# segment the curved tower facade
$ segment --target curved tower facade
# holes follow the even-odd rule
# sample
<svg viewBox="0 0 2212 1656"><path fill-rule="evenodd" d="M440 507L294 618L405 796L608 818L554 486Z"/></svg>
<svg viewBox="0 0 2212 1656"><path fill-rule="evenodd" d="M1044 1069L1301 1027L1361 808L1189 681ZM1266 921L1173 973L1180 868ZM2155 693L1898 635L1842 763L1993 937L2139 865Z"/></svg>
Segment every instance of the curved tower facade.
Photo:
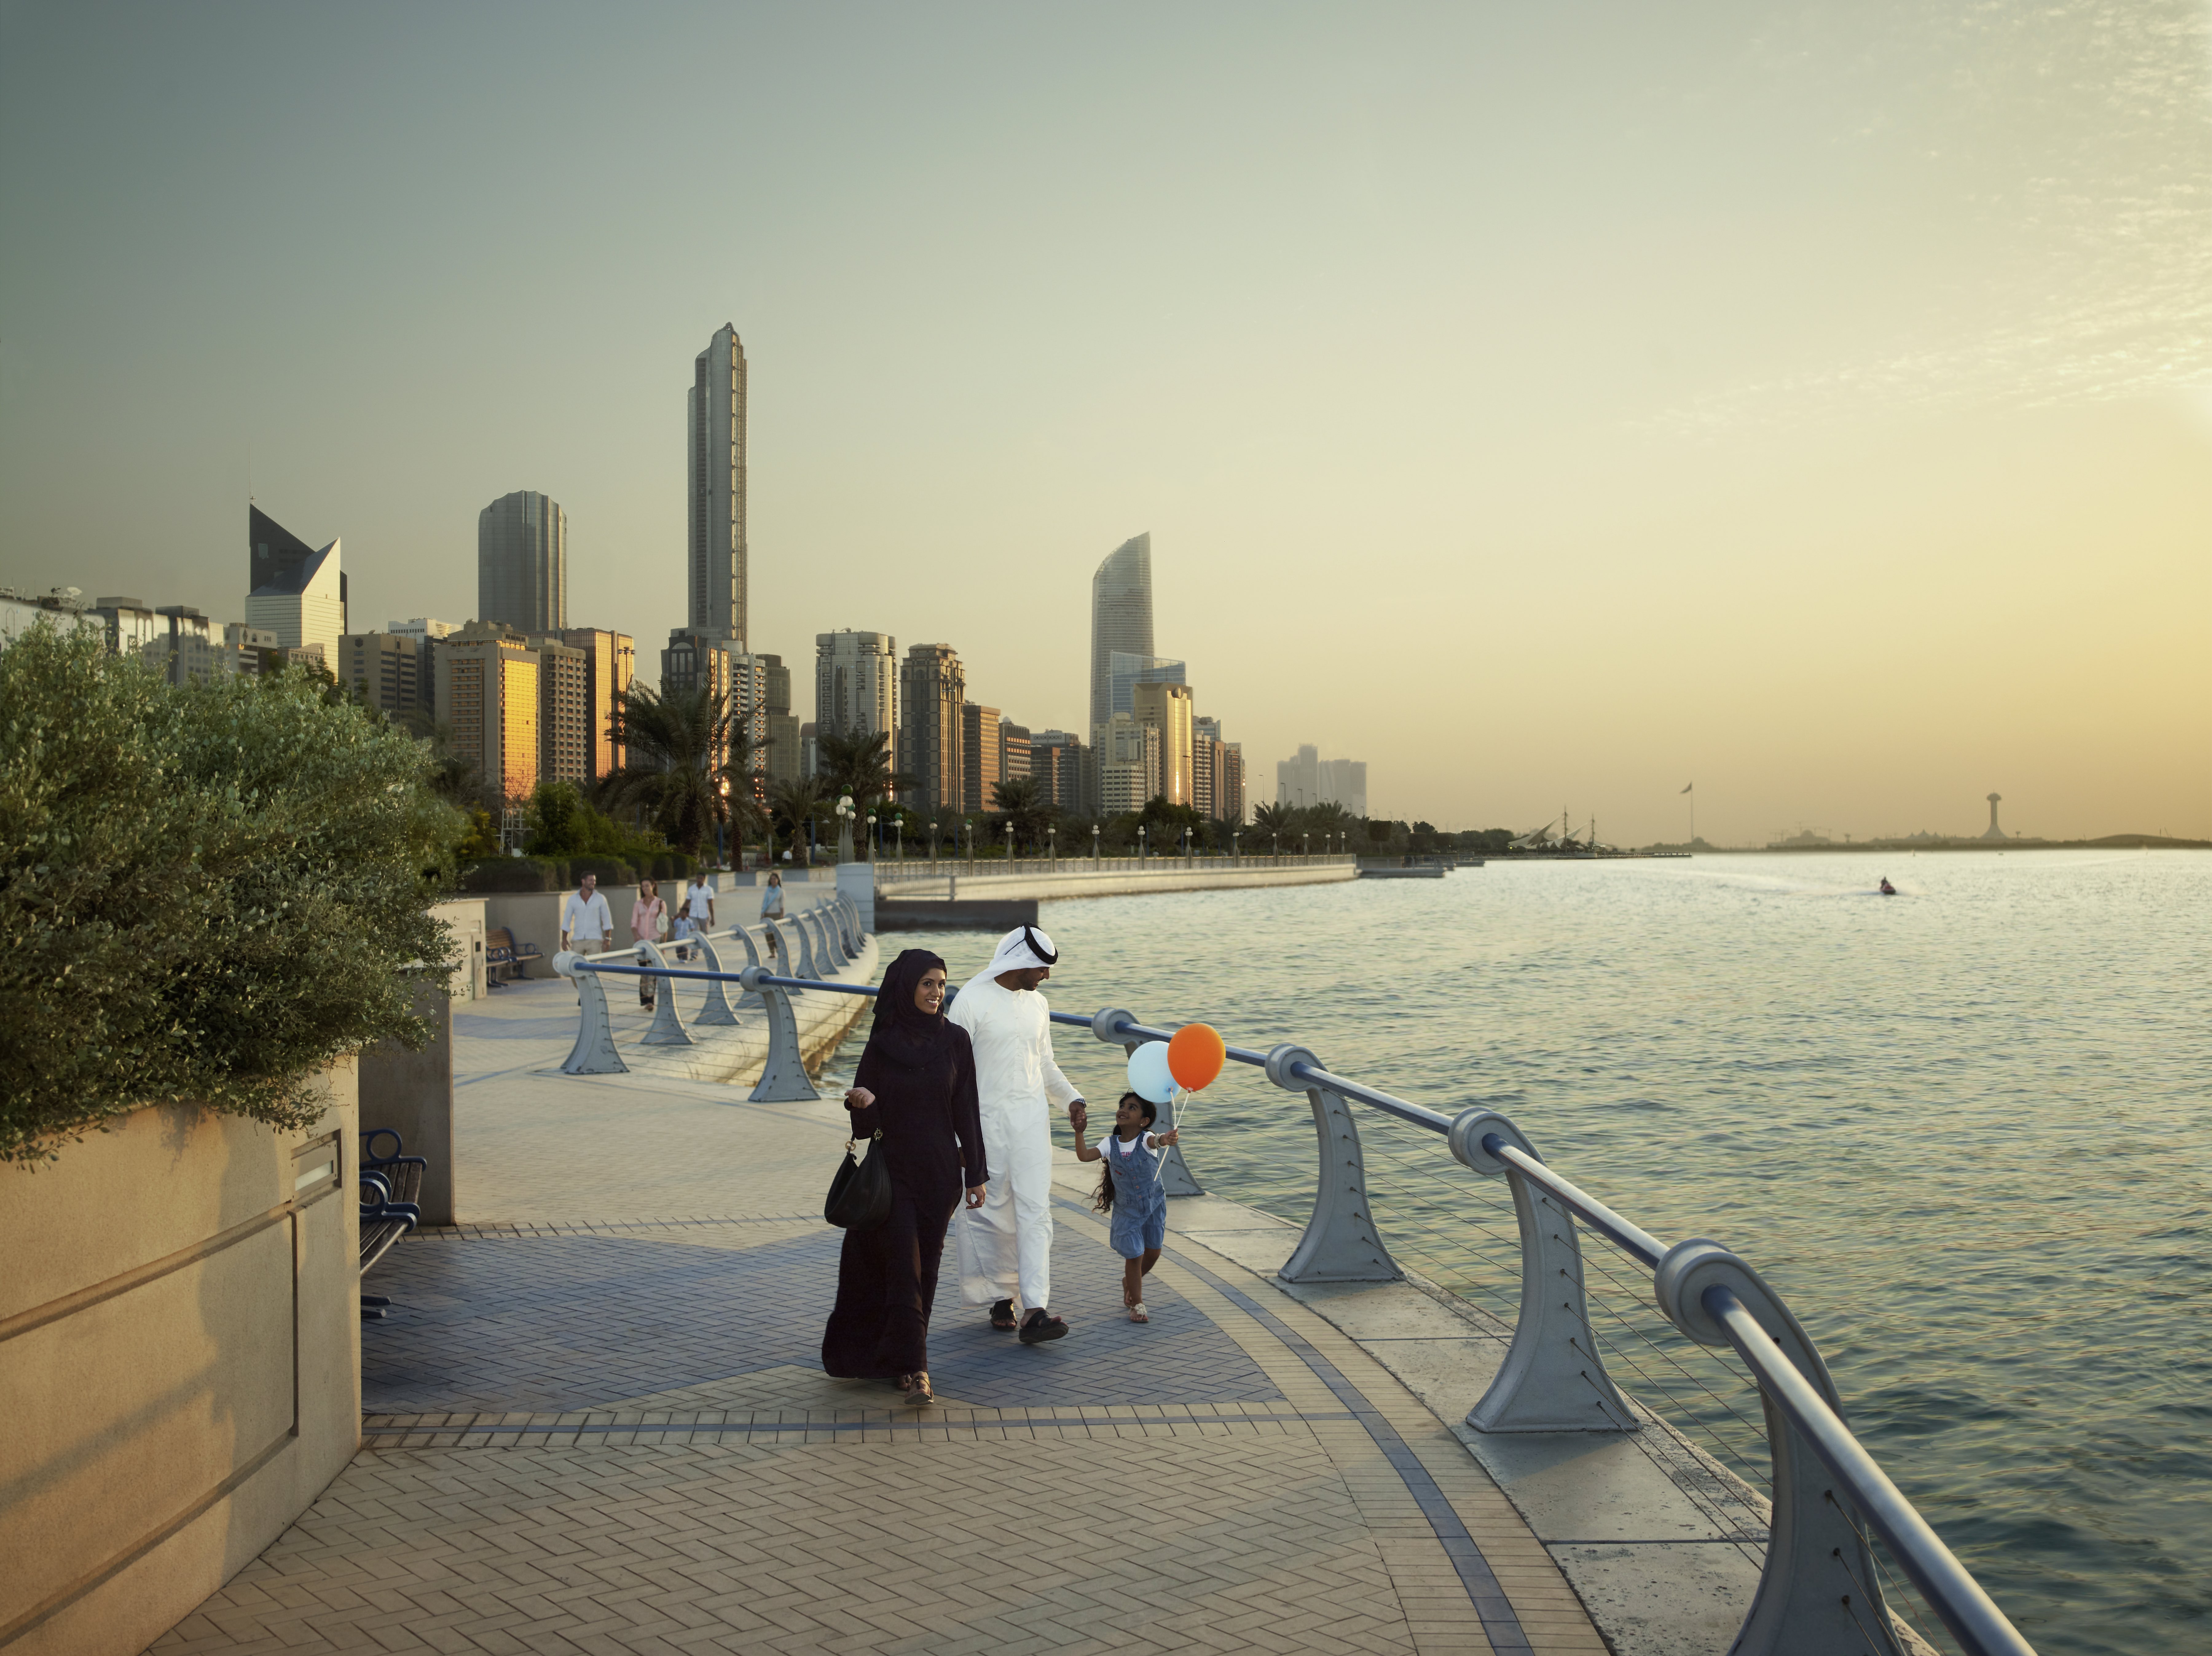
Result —
<svg viewBox="0 0 2212 1656"><path fill-rule="evenodd" d="M687 608L689 628L714 639L742 644L748 637L746 496L747 374L745 355L733 325L724 325L695 361L695 381L689 393L689 556Z"/></svg>
<svg viewBox="0 0 2212 1656"><path fill-rule="evenodd" d="M1103 561L1093 577L1092 597L1090 719L1092 733L1110 722L1113 711L1113 658L1117 654L1151 658L1154 643L1150 536L1148 532L1133 537Z"/></svg>
<svg viewBox="0 0 2212 1656"><path fill-rule="evenodd" d="M502 622L526 633L555 632L566 627L566 512L543 493L519 491L501 497L481 510L479 519L477 620Z"/></svg>

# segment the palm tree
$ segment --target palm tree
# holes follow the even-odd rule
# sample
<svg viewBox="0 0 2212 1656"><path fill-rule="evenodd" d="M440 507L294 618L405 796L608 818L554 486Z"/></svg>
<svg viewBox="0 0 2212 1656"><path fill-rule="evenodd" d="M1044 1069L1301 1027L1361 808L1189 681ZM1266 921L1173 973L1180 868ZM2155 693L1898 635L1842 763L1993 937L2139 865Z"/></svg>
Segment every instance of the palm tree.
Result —
<svg viewBox="0 0 2212 1656"><path fill-rule="evenodd" d="M864 816L872 800L890 796L901 788L912 786L912 779L891 771L888 750L889 733L854 731L825 736L817 739L817 775L829 798L849 794L858 812Z"/></svg>
<svg viewBox="0 0 2212 1656"><path fill-rule="evenodd" d="M726 696L706 688L662 692L641 687L617 693L609 734L625 753L627 763L601 779L594 791L604 804L641 807L669 842L696 858L717 822L732 821L741 828L758 820L753 790L754 743L749 730L728 711Z"/></svg>
<svg viewBox="0 0 2212 1656"><path fill-rule="evenodd" d="M1264 804L1254 808L1253 820L1255 829L1271 836L1271 846L1279 851L1280 835L1295 832L1292 808L1278 804Z"/></svg>
<svg viewBox="0 0 2212 1656"><path fill-rule="evenodd" d="M792 781L778 781L770 790L769 808L775 817L788 825L793 836L793 849L800 862L811 866L811 847L805 832L806 826L817 819L827 801L820 781L811 777Z"/></svg>
<svg viewBox="0 0 2212 1656"><path fill-rule="evenodd" d="M1041 783L1036 778L1014 777L994 785L996 810L1014 826L1018 840L1034 847L1041 837L1044 824L1057 816L1057 808L1043 799Z"/></svg>

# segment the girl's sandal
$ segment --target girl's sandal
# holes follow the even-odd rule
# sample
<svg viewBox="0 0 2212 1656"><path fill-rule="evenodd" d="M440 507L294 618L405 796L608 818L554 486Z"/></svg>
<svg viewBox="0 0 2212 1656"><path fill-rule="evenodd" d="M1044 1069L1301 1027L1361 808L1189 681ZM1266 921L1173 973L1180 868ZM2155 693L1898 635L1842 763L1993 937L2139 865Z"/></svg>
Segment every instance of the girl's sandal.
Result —
<svg viewBox="0 0 2212 1656"><path fill-rule="evenodd" d="M921 1407L933 1404L936 1402L927 1372L917 1371L901 1379L900 1386L908 1406Z"/></svg>
<svg viewBox="0 0 2212 1656"><path fill-rule="evenodd" d="M1149 1315L1144 1305L1140 1301L1128 1306L1127 1310L1128 1319L1133 1323L1145 1324L1149 1322Z"/></svg>

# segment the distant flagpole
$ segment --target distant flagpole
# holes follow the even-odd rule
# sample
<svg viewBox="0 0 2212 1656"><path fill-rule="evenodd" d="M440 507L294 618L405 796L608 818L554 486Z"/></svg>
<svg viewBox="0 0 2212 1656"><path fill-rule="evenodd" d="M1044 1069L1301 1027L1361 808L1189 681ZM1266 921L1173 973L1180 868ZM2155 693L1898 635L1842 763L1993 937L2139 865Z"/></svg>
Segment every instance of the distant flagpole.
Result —
<svg viewBox="0 0 2212 1656"><path fill-rule="evenodd" d="M1695 803L1693 792L1693 784L1686 786L1681 793L1686 796L1690 796L1690 833L1689 849L1693 851L1697 840L1695 830Z"/></svg>

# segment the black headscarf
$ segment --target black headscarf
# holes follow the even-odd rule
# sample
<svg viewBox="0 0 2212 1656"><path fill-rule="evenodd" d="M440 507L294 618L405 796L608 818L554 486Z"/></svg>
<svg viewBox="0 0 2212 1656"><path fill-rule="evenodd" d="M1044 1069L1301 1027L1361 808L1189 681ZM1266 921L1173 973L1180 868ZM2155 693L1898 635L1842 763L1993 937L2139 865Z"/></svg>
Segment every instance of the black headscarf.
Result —
<svg viewBox="0 0 2212 1656"><path fill-rule="evenodd" d="M949 1026L942 1011L930 1016L915 1004L915 994L921 980L930 969L945 970L944 959L924 949L909 949L902 952L886 970L876 999L869 1047L908 1069L934 1068L947 1054L951 1040Z"/></svg>

